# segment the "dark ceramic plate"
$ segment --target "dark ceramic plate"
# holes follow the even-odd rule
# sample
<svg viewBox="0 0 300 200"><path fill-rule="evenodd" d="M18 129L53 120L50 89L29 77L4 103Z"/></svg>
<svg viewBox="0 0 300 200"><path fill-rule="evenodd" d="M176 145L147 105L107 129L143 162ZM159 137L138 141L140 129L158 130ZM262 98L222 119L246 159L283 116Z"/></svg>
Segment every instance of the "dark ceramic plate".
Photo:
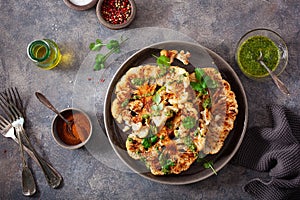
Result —
<svg viewBox="0 0 300 200"><path fill-rule="evenodd" d="M121 131L111 114L111 100L115 98L114 92L115 86L123 75L127 72L129 68L138 66L143 64L156 63L153 54L158 55L160 49L171 49L182 50L191 52L191 56L190 63L195 66L210 67L215 67L217 66L224 79L228 81L236 95L237 103L238 101L239 111L235 123L234 128L230 133L227 138L224 145L218 154L206 156L207 160L213 161L215 170L218 171L226 165L234 155L238 149L244 136L247 124L248 114L248 108L246 96L242 85L238 77L232 68L218 55L212 51L206 48L196 44L186 42L172 41L168 41L166 42L158 43L144 48L134 54L123 63L113 78L110 84L106 95L104 109L104 120L106 132L110 142L114 150L120 158L123 161L135 172L146 178L157 182L176 185L193 183L207 178L213 174L212 170L203 168L202 163L195 162L188 170L178 175L155 176L146 168L144 164L139 161L133 159L127 154L125 144L127 135Z"/></svg>

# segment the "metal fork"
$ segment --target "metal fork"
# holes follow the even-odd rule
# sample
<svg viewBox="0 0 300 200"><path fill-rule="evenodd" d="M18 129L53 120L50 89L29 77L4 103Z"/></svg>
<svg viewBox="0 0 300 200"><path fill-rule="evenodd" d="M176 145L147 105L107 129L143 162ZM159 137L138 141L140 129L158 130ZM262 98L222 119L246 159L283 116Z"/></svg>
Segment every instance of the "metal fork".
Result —
<svg viewBox="0 0 300 200"><path fill-rule="evenodd" d="M18 130L18 140L20 148L22 161L22 191L23 195L28 196L35 194L36 190L36 186L35 181L33 175L26 162L24 157L24 153L23 146L20 135L20 133ZM7 134L14 134L14 129L12 126L5 118L0 115L0 128L1 132L5 132L6 131ZM6 129L8 128L9 128L7 132Z"/></svg>
<svg viewBox="0 0 300 200"><path fill-rule="evenodd" d="M15 131L14 128L11 123L7 121L4 117L0 115L0 133L5 137L13 139L18 145L19 143L18 139L15 135ZM24 150L28 153L29 156L37 162L37 161L33 153L27 146L23 145Z"/></svg>
<svg viewBox="0 0 300 200"><path fill-rule="evenodd" d="M25 140L27 144L27 148L33 153L28 155L31 155L41 168L49 185L53 188L57 188L60 184L62 181L62 177L55 168L54 168L48 163L43 159L38 154L33 147L23 127L24 117L23 113L18 109L25 110L21 108L23 108L21 99L19 94L16 88L12 88L8 89L4 92L0 94L0 105L3 109L10 119L11 123L15 126L17 131L19 130L21 134L20 134Z"/></svg>

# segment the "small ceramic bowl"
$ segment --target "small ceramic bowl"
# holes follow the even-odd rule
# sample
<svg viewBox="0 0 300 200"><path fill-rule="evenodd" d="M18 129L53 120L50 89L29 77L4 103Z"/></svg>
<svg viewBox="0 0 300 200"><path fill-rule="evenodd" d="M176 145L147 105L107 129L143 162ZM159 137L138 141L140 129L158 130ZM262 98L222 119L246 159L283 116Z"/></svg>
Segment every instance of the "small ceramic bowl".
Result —
<svg viewBox="0 0 300 200"><path fill-rule="evenodd" d="M96 13L99 20L101 24L110 29L111 29L115 30L124 28L130 25L134 19L136 14L136 5L134 0L127 0L121 1L119 2L126 4L124 5L117 5L116 7L115 3L109 3L114 1L113 0L99 0L99 1L96 8ZM118 13L123 13L119 16L113 14L116 9ZM123 2L128 2L128 4L127 4ZM124 10L122 11L120 12L120 10Z"/></svg>
<svg viewBox="0 0 300 200"><path fill-rule="evenodd" d="M88 142L91 137L92 133L92 124L90 119L88 115L81 110L76 108L69 108L65 109L60 112L67 120L72 121L73 121L71 128L72 131L69 131L66 122L64 122L57 114L54 118L52 122L52 135L57 144L64 148L69 149L77 149L83 146Z"/></svg>
<svg viewBox="0 0 300 200"><path fill-rule="evenodd" d="M64 3L69 7L75 10L84 11L82 10L87 10L93 7L97 4L98 0L64 0Z"/></svg>
<svg viewBox="0 0 300 200"><path fill-rule="evenodd" d="M248 32L242 36L237 45L235 56L236 61L239 67L244 74L248 77L254 80L265 80L270 79L270 75L259 62L260 53L262 53L262 59L265 64L278 76L283 72L287 65L288 61L288 49L283 39L279 34L272 30L263 28L258 28L260 29L255 29Z"/></svg>

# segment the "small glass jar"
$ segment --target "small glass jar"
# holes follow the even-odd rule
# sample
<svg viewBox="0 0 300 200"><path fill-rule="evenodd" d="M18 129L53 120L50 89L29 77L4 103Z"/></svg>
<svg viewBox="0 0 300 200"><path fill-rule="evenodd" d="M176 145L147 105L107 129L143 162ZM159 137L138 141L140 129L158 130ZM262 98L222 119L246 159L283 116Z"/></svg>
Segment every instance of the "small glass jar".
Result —
<svg viewBox="0 0 300 200"><path fill-rule="evenodd" d="M53 41L49 39L44 39L40 40L37 40L33 41L28 45L27 50L27 54L30 59L39 67L43 69L48 70L54 68L60 62L61 58L61 54L59 49L56 43Z"/></svg>

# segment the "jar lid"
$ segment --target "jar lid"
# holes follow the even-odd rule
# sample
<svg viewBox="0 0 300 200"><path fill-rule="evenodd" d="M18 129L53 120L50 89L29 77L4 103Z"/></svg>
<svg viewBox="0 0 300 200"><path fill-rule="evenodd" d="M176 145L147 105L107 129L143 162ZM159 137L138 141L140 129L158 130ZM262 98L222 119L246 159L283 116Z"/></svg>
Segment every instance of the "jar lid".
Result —
<svg viewBox="0 0 300 200"><path fill-rule="evenodd" d="M64 0L64 3L69 7L75 10L76 10L80 11L87 10L93 7L97 4L98 0Z"/></svg>

